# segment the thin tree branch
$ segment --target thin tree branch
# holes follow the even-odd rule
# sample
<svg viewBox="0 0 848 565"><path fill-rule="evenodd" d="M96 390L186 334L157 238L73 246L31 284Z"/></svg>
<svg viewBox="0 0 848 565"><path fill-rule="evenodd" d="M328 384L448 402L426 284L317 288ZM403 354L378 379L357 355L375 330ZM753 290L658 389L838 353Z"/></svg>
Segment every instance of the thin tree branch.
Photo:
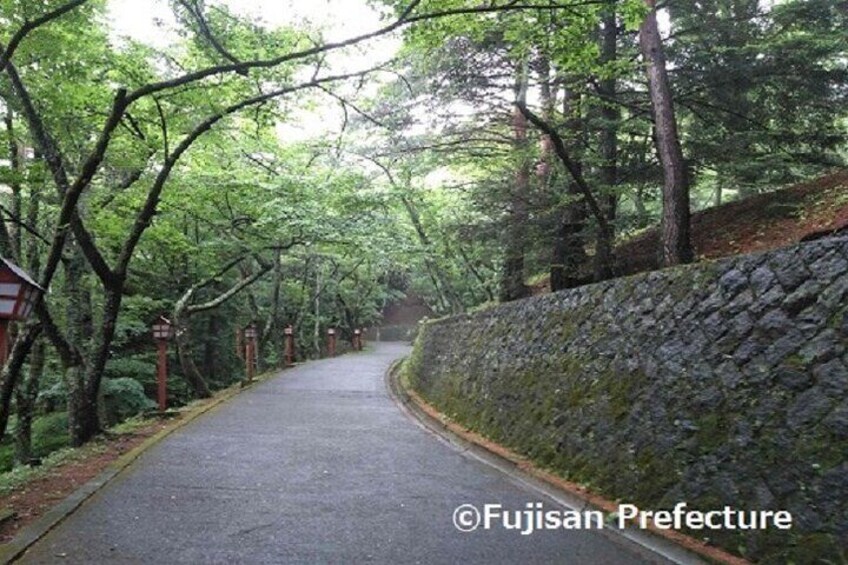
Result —
<svg viewBox="0 0 848 565"><path fill-rule="evenodd" d="M163 138L163 142L164 154L166 157L170 154L167 121L164 114L164 111L158 98L154 96L154 100L160 122L160 127L162 132Z"/></svg>
<svg viewBox="0 0 848 565"><path fill-rule="evenodd" d="M7 62L11 60L18 47L28 34L40 27L58 18L80 6L86 3L89 0L73 0L33 20L26 21L13 35L0 55L0 68L4 68Z"/></svg>
<svg viewBox="0 0 848 565"><path fill-rule="evenodd" d="M104 158L113 133L119 125L127 105L126 89L119 89L114 97L111 111L92 151L82 167L79 175L74 182L70 183L65 167L63 154L46 127L14 65L8 60L5 65L5 71L20 102L23 112L35 141L52 175L57 188L62 198L62 203L56 221L56 228L45 266L40 277L40 285L47 288L52 280L61 258L69 227L80 229L81 223L73 221L77 214L76 207L84 189L88 186ZM99 264L98 258L92 253L90 258ZM88 247L89 253L95 248ZM107 274L101 270L100 275Z"/></svg>
<svg viewBox="0 0 848 565"><path fill-rule="evenodd" d="M129 236L125 241L118 259L115 271L118 277L124 277L133 253L140 239L156 212L162 190L174 167L183 154L190 148L195 141L225 117L253 105L258 104L297 91L318 86L324 83L342 80L372 72L377 68L364 71L324 77L296 85L282 88L247 99L234 104L207 118L195 127L175 148L171 154L167 156L165 162L148 194L144 205L137 214L135 222Z"/></svg>
<svg viewBox="0 0 848 565"><path fill-rule="evenodd" d="M267 263L261 266L257 271L248 277L241 280L225 292L214 299L200 304L191 305L186 307L186 312L190 315L215 308L223 304L241 291L255 282L263 276L273 268L273 264Z"/></svg>
<svg viewBox="0 0 848 565"><path fill-rule="evenodd" d="M382 128L386 128L386 126L378 120L347 99L333 92L329 89L319 86L318 88L325 93L339 102L345 107L349 107L372 124Z"/></svg>
<svg viewBox="0 0 848 565"><path fill-rule="evenodd" d="M183 6L190 14L197 23L201 34L205 38L215 51L219 53L223 58L233 64L240 65L241 61L231 54L217 39L212 32L200 8L195 0L178 0L179 4ZM240 74L247 75L247 71L245 70Z"/></svg>
<svg viewBox="0 0 848 565"><path fill-rule="evenodd" d="M611 233L608 219L582 175L580 169L570 157L561 136L546 122L529 110L525 103L518 101L516 105L524 116L535 126L551 138L557 155L572 177L585 198L589 207L602 229L607 233Z"/></svg>
<svg viewBox="0 0 848 565"><path fill-rule="evenodd" d="M0 205L0 209L12 222L25 230L39 240L49 245L50 241L42 235L34 228L17 216L10 210L1 204Z"/></svg>
<svg viewBox="0 0 848 565"><path fill-rule="evenodd" d="M316 55L354 45L386 34L414 23L451 16L481 14L505 11L514 11L534 9L571 9L577 6L592 5L602 3L607 0L584 0L566 5L553 2L536 4L532 3L523 4L516 1L511 1L504 4L492 4L481 6L451 9L415 15L410 15L420 5L422 0L412 0L409 4L394 21L373 31L336 42L331 42L268 59L260 59L219 65L191 72L175 78L148 84L137 89L127 96L130 103L150 94L201 80L208 77L233 72L242 72L262 68L272 68L287 62L303 59Z"/></svg>

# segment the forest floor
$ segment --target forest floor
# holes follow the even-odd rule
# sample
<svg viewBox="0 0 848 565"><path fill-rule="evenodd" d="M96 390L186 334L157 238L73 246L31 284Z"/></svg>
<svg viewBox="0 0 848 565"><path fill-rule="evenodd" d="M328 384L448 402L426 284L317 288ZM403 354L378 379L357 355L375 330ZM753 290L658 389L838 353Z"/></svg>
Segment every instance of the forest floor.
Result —
<svg viewBox="0 0 848 565"><path fill-rule="evenodd" d="M848 170L843 170L792 186L734 201L692 214L693 243L698 259L712 259L774 249L848 228ZM623 256L637 256L654 255L657 244L658 229L654 228L623 244L617 250Z"/></svg>
<svg viewBox="0 0 848 565"><path fill-rule="evenodd" d="M0 525L0 543L7 543L23 528L33 522L84 484L98 475L121 456L135 448L148 438L173 425L179 420L179 416L171 420L150 419L133 421L120 426L80 449L66 448L47 457L39 467L20 467L4 475L0 484L0 512L5 518Z"/></svg>
<svg viewBox="0 0 848 565"><path fill-rule="evenodd" d="M692 239L698 260L708 260L741 254L765 251L848 230L848 170L839 170L802 183L709 208L692 215ZM632 237L616 247L616 275L623 276L657 269L659 227L652 227ZM549 292L549 279L545 277L533 285L533 294Z"/></svg>
<svg viewBox="0 0 848 565"><path fill-rule="evenodd" d="M0 474L0 544L8 543L24 528L34 522L86 483L102 473L124 456L157 434L165 434L218 403L239 389L234 386L217 392L212 398L198 400L173 411L169 410L166 419L156 415L145 418L138 416L114 427L81 448L66 448L55 452L44 458L40 465L18 467L9 472Z"/></svg>

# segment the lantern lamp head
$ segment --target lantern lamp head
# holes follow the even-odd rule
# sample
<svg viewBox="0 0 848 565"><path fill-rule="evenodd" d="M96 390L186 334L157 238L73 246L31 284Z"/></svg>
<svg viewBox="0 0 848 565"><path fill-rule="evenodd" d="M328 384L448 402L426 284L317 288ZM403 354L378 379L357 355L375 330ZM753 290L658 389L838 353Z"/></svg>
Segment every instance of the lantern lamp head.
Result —
<svg viewBox="0 0 848 565"><path fill-rule="evenodd" d="M359 329L355 329L354 332L355 335L359 335L361 334L361 330Z"/></svg>
<svg viewBox="0 0 848 565"><path fill-rule="evenodd" d="M335 328L329 328L328 331L328 335L335 335Z"/></svg>
<svg viewBox="0 0 848 565"><path fill-rule="evenodd" d="M0 257L0 320L24 320L30 315L34 306L44 289L39 285L22 269L7 259Z"/></svg>
<svg viewBox="0 0 848 565"><path fill-rule="evenodd" d="M255 324L251 323L245 328L244 332L245 338L252 340L256 339L257 335L257 330Z"/></svg>
<svg viewBox="0 0 848 565"><path fill-rule="evenodd" d="M170 320L161 315L152 326L153 336L155 340L170 340L173 336L173 327Z"/></svg>
<svg viewBox="0 0 848 565"><path fill-rule="evenodd" d="M287 335L293 335L293 330L292 326L286 326L288 327L284 328L284 334Z"/></svg>

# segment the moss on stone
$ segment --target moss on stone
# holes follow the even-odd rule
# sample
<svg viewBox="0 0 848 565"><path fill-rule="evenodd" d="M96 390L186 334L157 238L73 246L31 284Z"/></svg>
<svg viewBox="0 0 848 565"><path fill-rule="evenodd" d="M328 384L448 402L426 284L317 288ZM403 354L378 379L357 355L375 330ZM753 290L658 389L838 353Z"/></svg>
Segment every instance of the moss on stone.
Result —
<svg viewBox="0 0 848 565"><path fill-rule="evenodd" d="M611 368L601 375L598 382L602 385L599 390L606 394L608 400L611 419L617 422L628 416L632 409L635 398L645 385L648 379L644 372L637 370L625 375L618 374Z"/></svg>
<svg viewBox="0 0 848 565"><path fill-rule="evenodd" d="M696 422L696 442L701 453L710 453L727 443L730 423L726 414L715 412L701 416Z"/></svg>
<svg viewBox="0 0 848 565"><path fill-rule="evenodd" d="M635 504L646 507L650 507L656 504L678 479L674 471L673 460L669 459L668 454L660 453L649 447L636 452L634 460L638 479L632 486L633 491L630 495Z"/></svg>
<svg viewBox="0 0 848 565"><path fill-rule="evenodd" d="M848 563L848 552L845 547L841 545L835 535L817 532L800 537L790 549L778 549L764 556L763 563L792 563L798 565L817 565L824 564L843 565Z"/></svg>
<svg viewBox="0 0 848 565"><path fill-rule="evenodd" d="M793 354L784 358L781 364L789 368L799 370L808 370L809 364L801 355L797 354Z"/></svg>
<svg viewBox="0 0 848 565"><path fill-rule="evenodd" d="M796 440L795 453L797 458L806 462L821 472L837 466L846 461L846 454L848 454L848 440L841 440L833 437L821 426L813 433L804 435Z"/></svg>

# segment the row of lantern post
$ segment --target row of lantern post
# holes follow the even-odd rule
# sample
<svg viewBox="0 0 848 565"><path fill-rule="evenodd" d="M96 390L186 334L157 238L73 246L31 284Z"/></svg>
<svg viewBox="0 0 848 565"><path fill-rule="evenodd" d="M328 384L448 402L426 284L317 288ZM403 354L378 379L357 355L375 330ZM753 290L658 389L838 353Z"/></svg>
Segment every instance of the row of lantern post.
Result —
<svg viewBox="0 0 848 565"><path fill-rule="evenodd" d="M334 357L336 353L336 328L328 328L328 357ZM353 333L352 345L354 350L361 351L363 346L362 343L362 330L357 328Z"/></svg>
<svg viewBox="0 0 848 565"><path fill-rule="evenodd" d="M0 257L0 368L4 367L8 356L8 324L13 321L22 321L28 318L45 290L21 268L6 258ZM153 337L157 344L157 397L159 411L165 411L167 407L167 343L174 335L173 324L164 316L160 316L152 326ZM251 323L244 329L245 347L246 377L248 382L253 381L256 365L258 332L255 324ZM284 358L286 366L293 366L295 356L294 331L291 325L284 328L285 346ZM336 355L336 328L328 328L328 355L332 357ZM353 346L355 350L362 350L362 330L354 329Z"/></svg>
<svg viewBox="0 0 848 565"><path fill-rule="evenodd" d="M4 257L0 257L0 368L5 366L9 352L8 327L11 321L25 321L32 312L45 289L33 280L24 270ZM163 315L152 326L153 336L157 343L158 356L157 369L157 395L159 410L164 411L167 405L167 342L172 336L172 325Z"/></svg>
<svg viewBox="0 0 848 565"><path fill-rule="evenodd" d="M159 411L167 410L167 343L174 335L173 325L165 316L161 316L152 326L153 337L157 344L157 398ZM255 324L251 323L244 330L244 356L246 367L246 382L253 382L257 361L257 342L258 332ZM293 366L295 356L294 331L293 326L287 326L284 330L284 351L285 367ZM328 328L327 356L334 357L336 353L336 328ZM352 343L354 350L361 351L363 347L362 329L354 329ZM5 339L5 331L0 337Z"/></svg>

